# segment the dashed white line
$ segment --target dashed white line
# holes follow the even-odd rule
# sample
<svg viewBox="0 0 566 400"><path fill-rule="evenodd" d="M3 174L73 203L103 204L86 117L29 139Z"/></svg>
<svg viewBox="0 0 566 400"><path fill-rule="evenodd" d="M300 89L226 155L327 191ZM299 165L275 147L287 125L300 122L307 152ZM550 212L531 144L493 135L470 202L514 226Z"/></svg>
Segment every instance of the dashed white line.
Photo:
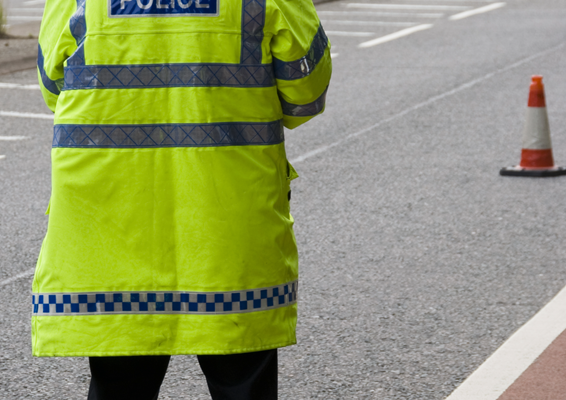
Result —
<svg viewBox="0 0 566 400"><path fill-rule="evenodd" d="M432 28L434 26L431 24L420 24L422 25L415 26L411 28L404 29L400 31L364 42L358 45L359 48L366 48L374 46L404 37L420 31Z"/></svg>
<svg viewBox="0 0 566 400"><path fill-rule="evenodd" d="M0 155L0 159L3 159L7 156L4 155Z"/></svg>
<svg viewBox="0 0 566 400"><path fill-rule="evenodd" d="M479 14L487 12L498 9L505 6L507 4L504 2L500 2L496 3L481 7L471 10L456 14L448 18L451 20L458 20L462 19Z"/></svg>
<svg viewBox="0 0 566 400"><path fill-rule="evenodd" d="M492 0L434 0L435 2L439 2L443 3L446 2L451 3L449 2L460 3L490 3L494 1ZM431 0L412 0L410 1L423 2L431 2ZM382 0L377 0L380 1Z"/></svg>
<svg viewBox="0 0 566 400"><path fill-rule="evenodd" d="M35 267L24 272L7 279L6 280L0 281L0 287L3 286L7 285L20 279L33 275L35 271Z"/></svg>
<svg viewBox="0 0 566 400"><path fill-rule="evenodd" d="M349 142L354 138L369 132L385 124L395 120L431 104L437 101L448 97L474 86L499 74L510 70L536 59L559 50L565 46L565 43L535 54L512 64L461 85L461 86L430 98L398 113L390 117L380 121L357 132L345 136L341 139L327 145L309 151L289 161L292 163L298 163L338 146Z"/></svg>
<svg viewBox="0 0 566 400"><path fill-rule="evenodd" d="M339 53L332 53L330 54L332 59L337 58L339 55Z"/></svg>
<svg viewBox="0 0 566 400"><path fill-rule="evenodd" d="M321 23L325 24L348 25L353 25L355 26L360 25L383 26L395 26L399 27L406 26L413 26L416 24L412 22L400 22L378 21L374 21L352 20L321 20Z"/></svg>
<svg viewBox="0 0 566 400"><path fill-rule="evenodd" d="M326 34L332 36L343 36L347 37L349 36L356 37L366 37L373 36L376 34L373 32L360 32L340 31L325 31Z"/></svg>
<svg viewBox="0 0 566 400"><path fill-rule="evenodd" d="M444 13L415 13L393 12L383 12L375 11L377 12L367 11L317 11L318 15L337 16L366 16L370 17L374 16L383 17L395 17L418 18L440 18L444 16Z"/></svg>
<svg viewBox="0 0 566 400"><path fill-rule="evenodd" d="M6 111L0 111L0 116L11 117L27 118L42 119L48 119L53 120L54 116L49 114L45 114L25 113Z"/></svg>
<svg viewBox="0 0 566 400"><path fill-rule="evenodd" d="M35 84L24 84L8 83L4 83L0 82L0 88L14 89L33 90L40 90L40 86Z"/></svg>
<svg viewBox="0 0 566 400"><path fill-rule="evenodd" d="M41 21L43 17L39 16L8 16L7 19L9 21Z"/></svg>
<svg viewBox="0 0 566 400"><path fill-rule="evenodd" d="M410 0L413 2L429 3L433 2L438 3L491 3L495 0ZM375 2L381 4L383 3L383 0L366 0L366 2L370 3ZM351 0L354 1L356 0Z"/></svg>
<svg viewBox="0 0 566 400"><path fill-rule="evenodd" d="M438 5L421 5L399 4L384 4L362 3L347 3L345 7L352 8L384 9L407 10L435 11L445 11L466 10L472 7L466 6Z"/></svg>
<svg viewBox="0 0 566 400"><path fill-rule="evenodd" d="M0 136L0 141L11 141L24 140L28 138L25 136Z"/></svg>
<svg viewBox="0 0 566 400"><path fill-rule="evenodd" d="M497 400L505 391L542 353L566 328L566 286L545 306L530 320L517 331L445 400Z"/></svg>
<svg viewBox="0 0 566 400"><path fill-rule="evenodd" d="M27 12L42 12L45 10L42 8L33 8L29 7L31 8L12 8L8 9L11 11L15 11L22 12L20 11Z"/></svg>

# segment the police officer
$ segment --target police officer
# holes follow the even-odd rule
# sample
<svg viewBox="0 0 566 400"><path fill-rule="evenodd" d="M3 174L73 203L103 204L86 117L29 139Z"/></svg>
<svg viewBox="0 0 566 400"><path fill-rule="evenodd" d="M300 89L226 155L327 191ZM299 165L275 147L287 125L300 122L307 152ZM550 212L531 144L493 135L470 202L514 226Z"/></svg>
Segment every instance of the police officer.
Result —
<svg viewBox="0 0 566 400"><path fill-rule="evenodd" d="M289 206L291 181L298 176L285 157L284 126L291 130L323 112L331 71L330 45L310 0L47 0L39 38L38 73L44 99L55 115L52 155L52 193L48 209L49 221L33 284L32 342L34 356L89 356L92 375L89 399L156 399L171 355L197 354L214 399L275 399L277 395L277 348L295 344L298 291L298 259Z"/></svg>

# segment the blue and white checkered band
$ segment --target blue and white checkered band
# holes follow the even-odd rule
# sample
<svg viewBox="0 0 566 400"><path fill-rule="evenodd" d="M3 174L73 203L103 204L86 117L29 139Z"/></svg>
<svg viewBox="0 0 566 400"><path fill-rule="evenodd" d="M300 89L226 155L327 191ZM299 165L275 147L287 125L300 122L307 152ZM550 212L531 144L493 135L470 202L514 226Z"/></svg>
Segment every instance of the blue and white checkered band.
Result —
<svg viewBox="0 0 566 400"><path fill-rule="evenodd" d="M108 9L109 17L176 17L199 16L219 16L219 0L108 0Z"/></svg>
<svg viewBox="0 0 566 400"><path fill-rule="evenodd" d="M313 116L318 114L324 109L325 105L326 96L328 87L319 98L312 102L307 104L301 105L290 103L286 101L280 96L280 100L282 109L284 115L299 117Z"/></svg>
<svg viewBox="0 0 566 400"><path fill-rule="evenodd" d="M213 147L259 145L275 145L284 142L284 135L283 124L281 120L269 122L246 122L197 124L171 124L135 125L55 125L52 146L58 147L139 148L178 147Z"/></svg>
<svg viewBox="0 0 566 400"><path fill-rule="evenodd" d="M84 40L86 35L87 29L85 14L86 0L76 0L76 4L77 4L75 13L70 17L69 27L77 45L77 48L73 54L68 58L67 63L69 65L83 65L85 61L84 56Z"/></svg>
<svg viewBox="0 0 566 400"><path fill-rule="evenodd" d="M97 89L154 88L175 87L270 87L275 86L275 79L272 64L247 65L229 64L186 64L179 63L173 64L119 65L72 65L64 68L64 86L62 90Z"/></svg>
<svg viewBox="0 0 566 400"><path fill-rule="evenodd" d="M242 0L242 17L241 56L240 60L241 64L262 64L262 49L261 47L264 36L263 30L265 22L265 18L266 0Z"/></svg>
<svg viewBox="0 0 566 400"><path fill-rule="evenodd" d="M291 305L297 302L298 280L277 286L240 291L220 292L155 291L143 292L108 292L86 293L34 293L32 297L33 305L33 315L38 316L93 315L142 314L198 314L203 315L244 313L269 310Z"/></svg>

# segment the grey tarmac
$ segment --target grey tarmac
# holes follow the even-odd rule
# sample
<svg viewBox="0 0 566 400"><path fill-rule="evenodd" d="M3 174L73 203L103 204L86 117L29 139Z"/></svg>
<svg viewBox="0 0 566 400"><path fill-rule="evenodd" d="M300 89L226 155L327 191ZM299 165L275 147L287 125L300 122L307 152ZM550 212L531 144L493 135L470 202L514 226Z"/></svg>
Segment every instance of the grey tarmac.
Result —
<svg viewBox="0 0 566 400"><path fill-rule="evenodd" d="M395 26L371 27L372 38L328 33L336 55L326 113L302 127L286 133L288 156L301 176L293 182L292 206L301 260L298 345L280 350L280 399L318 399L439 400L444 399L495 350L566 285L566 248L564 244L566 177L541 179L499 177L499 168L518 163L530 75L544 75L555 160L566 166L566 3L561 0L508 0L503 8L459 20L449 20L450 12L428 22L434 27L374 47L358 48L359 43L403 29ZM0 117L0 136L27 136L26 140L0 141L0 202L0 283L33 269L47 224L45 213L50 191L50 149L52 130L50 120ZM86 358L33 359L30 349L31 274L0 285L0 399L85 399L89 377ZM208 399L205 381L193 356L176 356L171 364L159 399ZM0 88L0 111L47 113L38 91ZM28 70L0 76L0 83L36 84L36 72ZM460 4L480 7L487 2L436 0L382 0L388 4ZM319 11L348 11L346 1L319 4ZM325 23L326 31L365 31L369 26L335 26ZM387 17L389 21L406 21L398 17Z"/></svg>

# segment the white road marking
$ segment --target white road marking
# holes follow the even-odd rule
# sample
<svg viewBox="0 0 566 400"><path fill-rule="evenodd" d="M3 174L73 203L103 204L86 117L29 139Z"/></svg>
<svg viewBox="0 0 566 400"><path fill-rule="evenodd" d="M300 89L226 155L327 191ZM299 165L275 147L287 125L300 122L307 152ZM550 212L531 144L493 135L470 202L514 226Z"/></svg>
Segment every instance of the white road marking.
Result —
<svg viewBox="0 0 566 400"><path fill-rule="evenodd" d="M440 3L447 2L452 2L459 3L457 2L464 3L490 3L494 1L492 0L433 0L436 2L442 2ZM410 1L423 2L431 2L431 0L412 0ZM380 1L382 0L377 0Z"/></svg>
<svg viewBox="0 0 566 400"><path fill-rule="evenodd" d="M399 4L383 4L361 3L347 3L345 7L352 8L384 9L407 10L436 11L445 11L466 10L472 7L466 6L438 5L421 5Z"/></svg>
<svg viewBox="0 0 566 400"><path fill-rule="evenodd" d="M420 31L432 28L434 26L431 24L420 24L422 25L415 26L411 28L404 29L400 31L364 42L358 45L359 48L366 48L370 47L391 41L403 37L407 36Z"/></svg>
<svg viewBox="0 0 566 400"><path fill-rule="evenodd" d="M41 21L43 17L39 16L8 16L7 19L9 21Z"/></svg>
<svg viewBox="0 0 566 400"><path fill-rule="evenodd" d="M0 111L0 116L11 117L29 118L42 119L48 119L53 120L55 116L48 114L43 114L25 113L6 111Z"/></svg>
<svg viewBox="0 0 566 400"><path fill-rule="evenodd" d="M357 132L344 136L343 138L332 143L315 149L305 153L289 161L292 163L297 163L313 157L337 146L350 142L352 139L369 132L385 124L407 115L414 111L418 110L435 102L451 96L462 91L470 88L497 75L515 68L565 47L565 44L561 44L552 48L535 54L508 66L487 74L481 77L468 82L456 88L430 98L398 113L390 117L376 123Z"/></svg>
<svg viewBox="0 0 566 400"><path fill-rule="evenodd" d="M413 26L416 24L412 22L400 22L378 21L374 21L352 20L321 20L321 23L326 24L349 25L361 25L384 26L396 26L400 27L405 26Z"/></svg>
<svg viewBox="0 0 566 400"><path fill-rule="evenodd" d="M326 34L332 36L343 36L364 37L373 36L376 34L372 32L359 32L339 31L325 31Z"/></svg>
<svg viewBox="0 0 566 400"><path fill-rule="evenodd" d="M491 3L495 0L434 0L434 2L441 3ZM417 3L420 2L428 3L432 2L432 0L410 0ZM382 0L365 0L370 3L374 1L381 3L384 1Z"/></svg>
<svg viewBox="0 0 566 400"><path fill-rule="evenodd" d="M475 15L491 11L505 6L507 4L504 2L499 2L497 3L491 4L486 6L463 12L449 17L450 20L458 20L466 18Z"/></svg>
<svg viewBox="0 0 566 400"><path fill-rule="evenodd" d="M532 318L518 330L445 400L497 400L505 391L539 356L560 334L566 330L566 287L565 287L545 306Z"/></svg>
<svg viewBox="0 0 566 400"><path fill-rule="evenodd" d="M3 159L7 156L4 155L0 155L0 159Z"/></svg>
<svg viewBox="0 0 566 400"><path fill-rule="evenodd" d="M20 279L25 278L34 274L35 270L35 267L24 272L7 279L3 280L5 281L0 281L0 287L3 286L7 285Z"/></svg>
<svg viewBox="0 0 566 400"><path fill-rule="evenodd" d="M0 82L0 88L13 89L34 90L40 90L40 86L35 84L24 84L8 83L4 83Z"/></svg>
<svg viewBox="0 0 566 400"><path fill-rule="evenodd" d="M321 16L327 15L330 16L336 15L337 16L366 16L370 17L374 16L385 17L396 17L419 18L440 18L444 16L444 13L415 13L393 12L383 12L375 11L377 12L367 11L317 11L318 15Z"/></svg>
<svg viewBox="0 0 566 400"><path fill-rule="evenodd" d="M24 136L23 136L0 136L0 141L11 141L24 140L28 138Z"/></svg>
<svg viewBox="0 0 566 400"><path fill-rule="evenodd" d="M8 10L12 11L16 11L33 12L42 12L45 10L42 8L11 8Z"/></svg>
<svg viewBox="0 0 566 400"><path fill-rule="evenodd" d="M332 59L337 58L339 55L339 53L332 53L330 54Z"/></svg>

